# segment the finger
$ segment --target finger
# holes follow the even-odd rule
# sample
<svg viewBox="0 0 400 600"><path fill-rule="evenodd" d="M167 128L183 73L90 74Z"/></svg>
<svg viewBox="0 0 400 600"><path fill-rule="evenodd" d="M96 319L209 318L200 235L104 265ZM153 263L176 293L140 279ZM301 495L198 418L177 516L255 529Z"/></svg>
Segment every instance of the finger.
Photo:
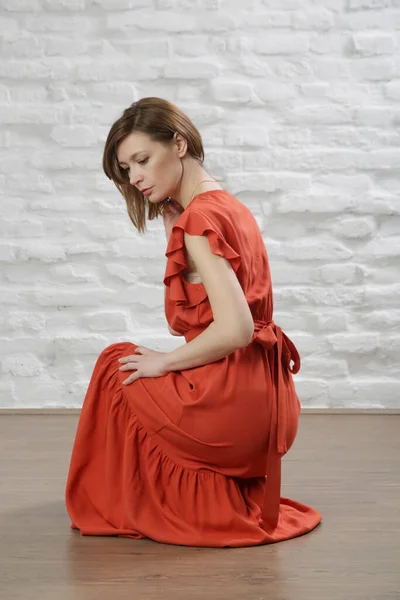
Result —
<svg viewBox="0 0 400 600"><path fill-rule="evenodd" d="M135 362L131 361L131 362L124 365L119 368L120 371L124 371L138 369L138 361Z"/></svg>
<svg viewBox="0 0 400 600"><path fill-rule="evenodd" d="M140 376L137 371L135 374L130 375L127 379L122 382L124 386L125 385L128 385L132 383L141 377Z"/></svg>
<svg viewBox="0 0 400 600"><path fill-rule="evenodd" d="M134 355L128 355L123 357L122 357L118 359L118 362L123 363L125 363L136 359L138 357Z"/></svg>
<svg viewBox="0 0 400 600"><path fill-rule="evenodd" d="M129 362L131 360L135 358L135 356L131 355L127 355L129 356L122 357L118 359L118 362L123 363Z"/></svg>

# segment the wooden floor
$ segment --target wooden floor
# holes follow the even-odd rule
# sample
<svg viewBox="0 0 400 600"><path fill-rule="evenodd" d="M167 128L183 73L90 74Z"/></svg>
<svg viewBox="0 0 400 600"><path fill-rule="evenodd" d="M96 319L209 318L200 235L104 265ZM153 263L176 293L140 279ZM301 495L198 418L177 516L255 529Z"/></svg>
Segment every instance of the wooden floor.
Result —
<svg viewBox="0 0 400 600"><path fill-rule="evenodd" d="M64 506L64 489L70 454L78 417L74 415L6 415L0 417L0 596L2 600L192 600L396 600L400 600L400 417L392 415L302 415L298 437L284 464L284 482L282 494L317 507L322 513L325 521L313 532L297 539L261 547L233 549L190 548L114 537L84 537L69 528L70 522Z"/></svg>

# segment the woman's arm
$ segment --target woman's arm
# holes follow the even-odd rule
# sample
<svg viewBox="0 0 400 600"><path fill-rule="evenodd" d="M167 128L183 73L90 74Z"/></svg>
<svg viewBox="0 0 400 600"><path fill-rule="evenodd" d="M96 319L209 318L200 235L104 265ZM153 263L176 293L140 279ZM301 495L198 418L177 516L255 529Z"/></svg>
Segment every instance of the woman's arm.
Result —
<svg viewBox="0 0 400 600"><path fill-rule="evenodd" d="M192 368L213 362L222 358L236 350L249 344L252 338L254 330L254 322L246 299L237 277L230 264L226 259L212 253L209 244L208 238L204 236L193 236L185 233L185 244L187 252L195 264L207 293L213 313L213 322L200 334L190 342L170 352L165 354L166 368L170 371Z"/></svg>

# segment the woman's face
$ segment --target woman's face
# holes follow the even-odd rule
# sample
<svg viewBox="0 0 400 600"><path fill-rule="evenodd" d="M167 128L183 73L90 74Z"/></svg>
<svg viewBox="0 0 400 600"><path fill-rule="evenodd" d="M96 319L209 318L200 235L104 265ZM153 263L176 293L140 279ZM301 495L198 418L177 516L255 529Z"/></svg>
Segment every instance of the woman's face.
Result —
<svg viewBox="0 0 400 600"><path fill-rule="evenodd" d="M130 183L144 193L150 202L157 203L169 196L173 196L178 187L182 172L180 158L184 152L181 138L176 133L176 137L169 146L153 140L146 134L141 132L133 132L123 139L117 149L117 158L121 168L127 171Z"/></svg>

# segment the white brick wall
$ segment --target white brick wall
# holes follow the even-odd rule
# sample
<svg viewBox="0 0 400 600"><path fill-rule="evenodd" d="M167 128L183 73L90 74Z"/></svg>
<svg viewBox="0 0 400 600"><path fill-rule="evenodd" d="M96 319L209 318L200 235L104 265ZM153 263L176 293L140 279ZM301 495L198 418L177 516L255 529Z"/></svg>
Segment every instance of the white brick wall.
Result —
<svg viewBox="0 0 400 600"><path fill-rule="evenodd" d="M269 252L275 292L275 319L296 343L303 358L303 368L295 380L304 407L399 407L400 302L400 221L400 56L399 51L400 1L392 0L153 0L2 0L0 16L1 45L0 84L2 222L1 259L1 407L80 407L96 357L107 344L126 339L158 349L171 349L183 341L169 336L163 314L164 235L161 222L152 223L146 238L136 234L128 219L123 200L101 171L102 148L109 127L131 101L155 94L175 102L191 116L203 135L209 171L224 178L224 186L252 209L262 229Z"/></svg>

